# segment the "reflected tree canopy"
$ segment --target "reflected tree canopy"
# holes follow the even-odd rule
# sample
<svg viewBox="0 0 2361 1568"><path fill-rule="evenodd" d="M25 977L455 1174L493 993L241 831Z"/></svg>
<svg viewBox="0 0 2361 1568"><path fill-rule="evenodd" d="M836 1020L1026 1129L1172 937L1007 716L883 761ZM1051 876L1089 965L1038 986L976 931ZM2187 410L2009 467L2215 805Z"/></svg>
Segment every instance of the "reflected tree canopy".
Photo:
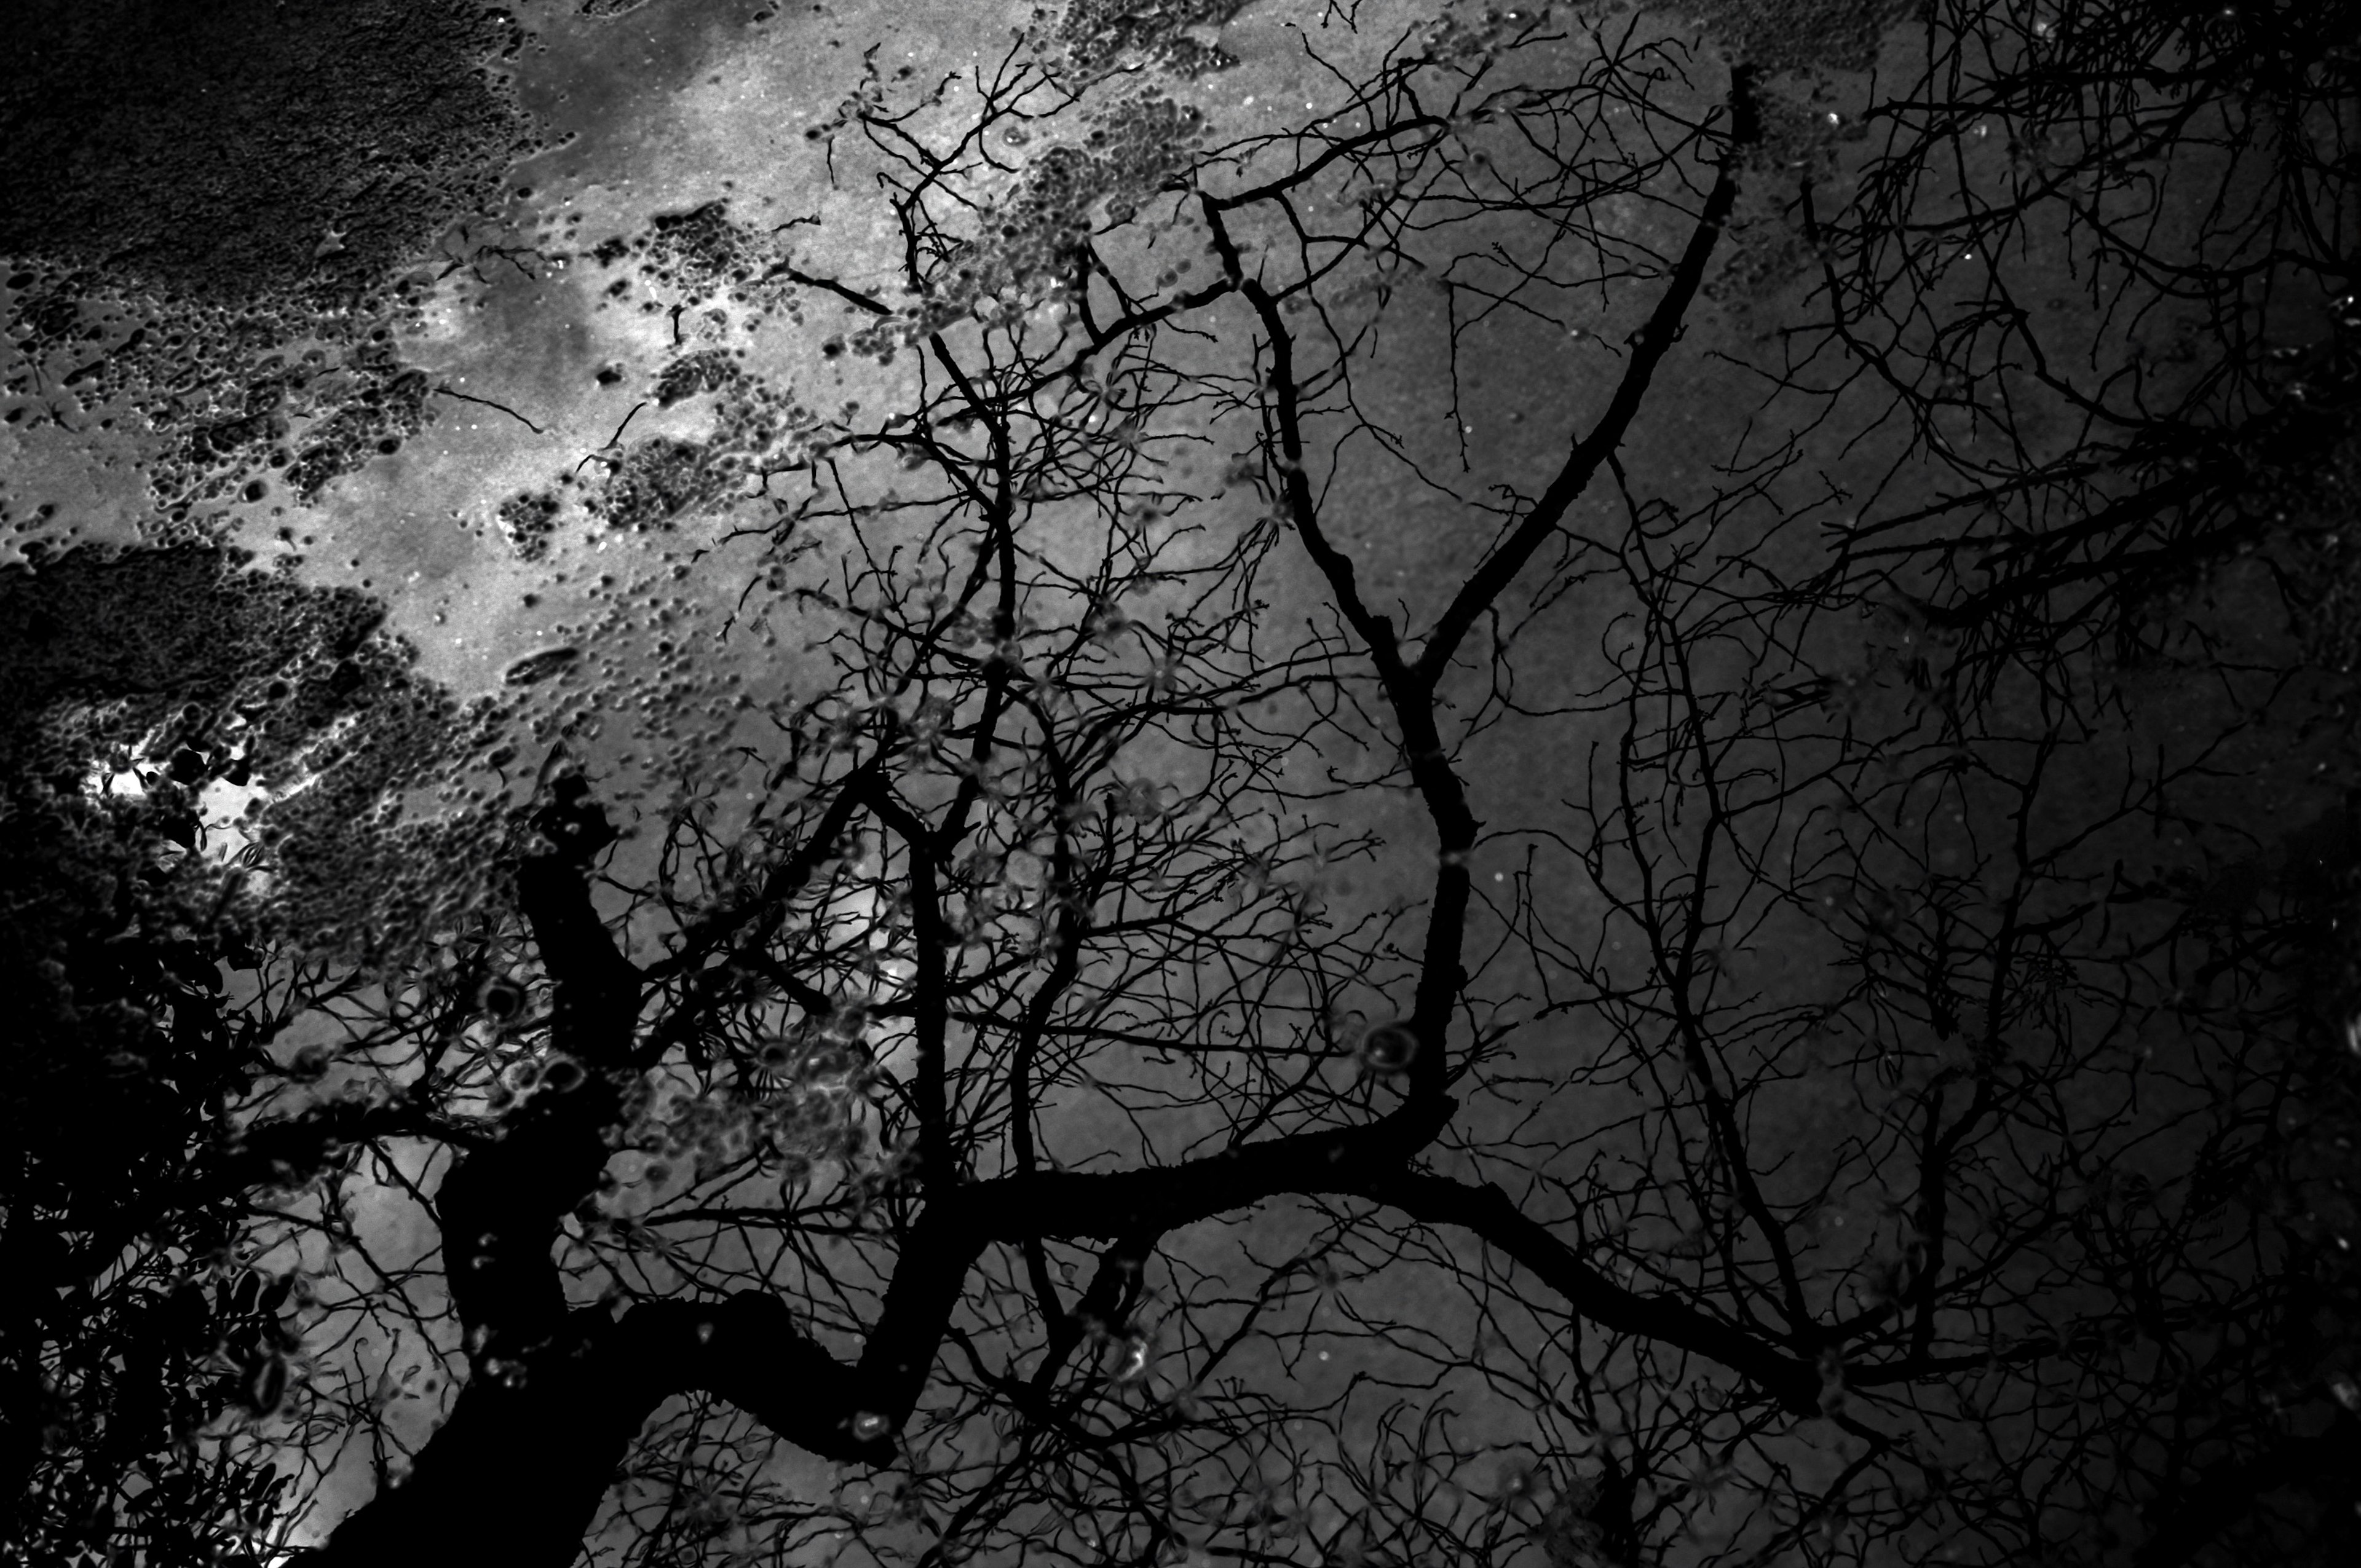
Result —
<svg viewBox="0 0 2361 1568"><path fill-rule="evenodd" d="M45 561L6 581L5 951L12 1005L5 1342L15 1562L1739 1564L2337 1563L2358 1545L2349 759L2356 363L2353 23L2332 6L1938 1L1886 31L1875 71L1805 72L1746 26L1622 9L1280 5L1299 98L1261 120L1206 110L1230 5L1118 26L1082 5L948 78L879 71L810 131L841 205L754 244L722 206L658 216L631 254L844 323L822 351L892 392L824 416L749 388L725 354L676 358L658 400L719 400L713 439L615 435L589 517L620 540L735 502L705 558L754 559L731 628L801 650L796 689L747 693L730 749L673 754L676 790L629 799L579 735L501 739L511 710L437 693L360 596L302 587L206 548ZM598 652L564 646L511 667L511 689L577 677Z"/></svg>

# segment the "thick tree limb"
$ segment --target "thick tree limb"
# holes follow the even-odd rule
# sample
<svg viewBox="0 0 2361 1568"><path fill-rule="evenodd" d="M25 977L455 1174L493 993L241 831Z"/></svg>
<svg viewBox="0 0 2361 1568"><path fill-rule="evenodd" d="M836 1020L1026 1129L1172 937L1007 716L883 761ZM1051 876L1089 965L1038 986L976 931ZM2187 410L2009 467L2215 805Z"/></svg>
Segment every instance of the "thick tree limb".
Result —
<svg viewBox="0 0 2361 1568"><path fill-rule="evenodd" d="M537 823L555 847L519 868L520 899L553 987L553 1038L585 1071L570 1087L545 1089L503 1126L498 1140L457 1160L434 1199L452 1301L470 1335L471 1377L404 1486L386 1490L340 1524L321 1559L324 1564L413 1563L423 1542L433 1541L459 1561L515 1565L571 1563L615 1465L651 1409L675 1388L660 1358L627 1353L603 1314L568 1311L552 1251L559 1220L594 1189L609 1153L604 1134L620 1118L641 993L641 977L616 947L590 900L586 867L612 832L577 781L562 781L556 802Z"/></svg>
<svg viewBox="0 0 2361 1568"><path fill-rule="evenodd" d="M1816 1367L1780 1353L1740 1329L1705 1316L1677 1299L1632 1293L1593 1268L1542 1224L1524 1215L1498 1186L1470 1187L1439 1176L1406 1171L1377 1177L1361 1189L1364 1195L1425 1223L1464 1228L1509 1255L1555 1291L1577 1314L1608 1329L1689 1351L1737 1372L1796 1415L1818 1414L1819 1376Z"/></svg>
<svg viewBox="0 0 2361 1568"><path fill-rule="evenodd" d="M575 1560L616 1467L642 1423L671 1389L666 1366L623 1349L627 1338L615 1325L583 1332L581 1314L562 1353L535 1356L514 1385L479 1373L463 1390L404 1483L386 1488L339 1524L329 1544L303 1560L301 1568L412 1568L427 1553L445 1568L567 1568Z"/></svg>
<svg viewBox="0 0 2361 1568"><path fill-rule="evenodd" d="M660 1372L670 1390L711 1392L763 1422L770 1430L809 1453L841 1462L889 1464L894 1454L893 1429L871 1408L861 1378L808 1337L775 1295L745 1291L720 1304L672 1301L642 1304L626 1315L627 1352Z"/></svg>
<svg viewBox="0 0 2361 1568"><path fill-rule="evenodd" d="M594 1190L610 1152L604 1134L620 1119L641 997L642 976L622 956L591 903L586 870L588 857L612 832L578 789L564 792L540 824L558 846L555 852L529 859L519 871L519 896L553 987L552 1039L585 1070L568 1088L547 1087L506 1122L496 1143L459 1158L442 1185L434 1202L454 1304L488 1356L523 1356L557 1333L566 1309L552 1251L559 1220Z"/></svg>
<svg viewBox="0 0 2361 1568"><path fill-rule="evenodd" d="M807 1452L843 1461L884 1464L892 1459L893 1442L883 1433L864 1442L854 1435L861 1413L852 1375L806 1337L775 1298L751 1292L719 1303L664 1302L637 1306L617 1322L596 1311L577 1312L566 1326L563 1352L471 1380L404 1484L388 1488L342 1523L329 1547L310 1555L305 1568L412 1568L428 1543L442 1568L564 1568L575 1562L612 1476L643 1422L666 1398L700 1389L726 1398Z"/></svg>
<svg viewBox="0 0 2361 1568"><path fill-rule="evenodd" d="M1019 1241L1026 1236L1117 1239L1148 1231L1168 1231L1286 1195L1356 1192L1400 1168L1434 1139L1457 1108L1448 1098L1436 1102L1411 1101L1378 1121L1358 1126L1290 1135L1168 1167L1101 1174L1051 1171L1002 1178L961 1190L946 1206L976 1237L976 1244Z"/></svg>
<svg viewBox="0 0 2361 1568"><path fill-rule="evenodd" d="M880 1313L860 1360L856 1384L862 1409L899 1428L917 1406L972 1266L986 1245L1039 1239L1109 1238L1121 1248L1184 1226L1289 1194L1356 1191L1400 1166L1435 1137L1456 1107L1447 1099L1435 1105L1413 1102L1373 1124L1280 1137L1171 1167L1102 1174L1040 1172L994 1179L933 1197L903 1245Z"/></svg>

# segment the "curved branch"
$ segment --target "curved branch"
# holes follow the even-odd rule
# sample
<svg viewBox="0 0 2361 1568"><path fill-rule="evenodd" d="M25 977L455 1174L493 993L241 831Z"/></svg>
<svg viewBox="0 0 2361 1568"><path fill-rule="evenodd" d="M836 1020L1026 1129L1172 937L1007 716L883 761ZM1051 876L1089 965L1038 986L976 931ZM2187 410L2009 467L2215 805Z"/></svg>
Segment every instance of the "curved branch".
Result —
<svg viewBox="0 0 2361 1568"><path fill-rule="evenodd" d="M1427 639L1413 669L1417 680L1430 690L1439 680L1466 636L1564 521L1564 516L1620 445L1643 402L1656 369L1682 332L1682 323L1703 282L1706 268L1734 205L1739 190L1738 159L1734 149L1722 162L1700 217L1663 297L1638 335L1635 350L1606 412L1590 433L1573 446L1564 466L1510 538L1483 561L1456 593ZM1743 144L1745 94L1742 81L1734 86Z"/></svg>
<svg viewBox="0 0 2361 1568"><path fill-rule="evenodd" d="M1427 1173L1400 1172L1375 1179L1361 1189L1363 1195L1425 1223L1467 1229L1532 1271L1582 1317L1616 1332L1687 1350L1739 1373L1795 1415L1817 1415L1820 1376L1814 1366L1780 1353L1733 1326L1705 1316L1675 1299L1632 1293L1593 1268L1538 1222L1524 1215L1498 1186L1476 1188Z"/></svg>

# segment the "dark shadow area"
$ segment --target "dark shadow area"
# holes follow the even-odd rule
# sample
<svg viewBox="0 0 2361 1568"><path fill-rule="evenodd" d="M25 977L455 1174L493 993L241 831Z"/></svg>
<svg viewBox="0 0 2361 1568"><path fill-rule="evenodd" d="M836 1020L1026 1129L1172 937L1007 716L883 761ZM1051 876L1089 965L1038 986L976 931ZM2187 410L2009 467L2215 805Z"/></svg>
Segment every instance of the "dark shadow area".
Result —
<svg viewBox="0 0 2361 1568"><path fill-rule="evenodd" d="M521 48L523 35L502 14L465 0L232 0L221 5L158 0L27 0L8 10L11 69L0 84L0 253L97 267L114 281L141 280L160 291L226 303L294 289L326 291L368 281L433 238L452 215L485 202L531 135L507 93L500 61Z"/></svg>

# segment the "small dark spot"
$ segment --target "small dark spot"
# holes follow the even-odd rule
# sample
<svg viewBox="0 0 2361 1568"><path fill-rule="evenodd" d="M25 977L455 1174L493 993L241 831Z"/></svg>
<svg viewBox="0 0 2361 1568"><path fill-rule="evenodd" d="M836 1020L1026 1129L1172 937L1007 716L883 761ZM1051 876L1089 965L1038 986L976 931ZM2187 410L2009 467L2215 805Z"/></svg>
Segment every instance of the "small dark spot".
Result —
<svg viewBox="0 0 2361 1568"><path fill-rule="evenodd" d="M248 483L242 492L244 499L249 502L258 501L265 498L268 488L266 482L259 478L256 478Z"/></svg>
<svg viewBox="0 0 2361 1568"><path fill-rule="evenodd" d="M401 438L397 436L388 436L377 442L377 449L380 454L390 455L397 453L402 444Z"/></svg>
<svg viewBox="0 0 2361 1568"><path fill-rule="evenodd" d="M597 382L602 386L613 386L621 380L623 376L622 368L619 365L610 364L601 367L597 373Z"/></svg>

